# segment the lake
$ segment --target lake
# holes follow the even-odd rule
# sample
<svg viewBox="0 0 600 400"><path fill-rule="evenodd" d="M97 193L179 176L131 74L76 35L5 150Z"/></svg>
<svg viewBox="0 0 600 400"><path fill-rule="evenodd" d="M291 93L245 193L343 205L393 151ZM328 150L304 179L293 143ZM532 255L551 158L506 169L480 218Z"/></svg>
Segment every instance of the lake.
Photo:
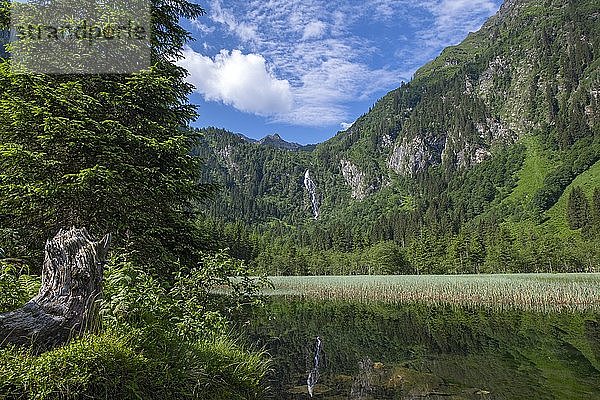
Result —
<svg viewBox="0 0 600 400"><path fill-rule="evenodd" d="M249 340L265 348L273 358L273 369L269 382L274 399L309 399L309 385L314 399L571 399L575 400L600 399L600 318L598 297L598 275L522 276L425 277L328 277L274 278L274 288L264 306L239 321ZM499 292L491 282L513 282L514 290L499 284ZM424 299L415 299L411 291L423 291ZM494 297L500 304L493 304L490 295ZM513 299L516 304L508 304L507 299ZM534 304L545 300L548 304Z"/></svg>

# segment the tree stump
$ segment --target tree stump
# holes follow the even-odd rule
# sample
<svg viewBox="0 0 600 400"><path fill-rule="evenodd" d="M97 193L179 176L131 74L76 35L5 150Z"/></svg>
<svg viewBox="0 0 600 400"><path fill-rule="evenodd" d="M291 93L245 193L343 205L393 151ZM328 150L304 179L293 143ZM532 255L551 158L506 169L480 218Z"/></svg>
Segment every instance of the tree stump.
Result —
<svg viewBox="0 0 600 400"><path fill-rule="evenodd" d="M42 274L42 283L38 294L20 309L0 315L0 346L4 347L9 344L20 345L32 345L35 352L42 352L67 343L71 338L91 329L97 321L97 300L101 297L103 268L111 237L108 233L102 240L97 242L92 239L85 228L81 229L72 228L68 230L61 230L52 240L48 240L45 247L45 256Z"/></svg>

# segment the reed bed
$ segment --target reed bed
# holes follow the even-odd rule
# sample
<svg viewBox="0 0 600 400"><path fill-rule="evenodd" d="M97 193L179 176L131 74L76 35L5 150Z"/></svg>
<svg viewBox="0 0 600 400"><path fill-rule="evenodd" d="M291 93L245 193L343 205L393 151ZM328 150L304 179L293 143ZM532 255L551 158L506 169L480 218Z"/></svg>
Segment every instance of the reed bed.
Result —
<svg viewBox="0 0 600 400"><path fill-rule="evenodd" d="M275 277L269 278L274 288L264 294L325 300L349 300L365 302L407 303L422 302L433 305L441 305L448 304L464 306L487 307L499 310L521 309L542 312L565 312L600 311L600 274L515 274L509 275L398 276L317 276L295 277Z"/></svg>

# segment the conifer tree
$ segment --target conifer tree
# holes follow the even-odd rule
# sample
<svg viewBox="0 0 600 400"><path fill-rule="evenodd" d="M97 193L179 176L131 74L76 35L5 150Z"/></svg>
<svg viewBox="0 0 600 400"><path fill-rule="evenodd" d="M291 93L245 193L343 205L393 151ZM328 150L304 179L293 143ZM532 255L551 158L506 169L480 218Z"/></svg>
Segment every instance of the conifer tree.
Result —
<svg viewBox="0 0 600 400"><path fill-rule="evenodd" d="M184 0L153 0L152 66L132 75L49 75L12 73L9 60L0 63L0 224L17 238L8 250L22 257L28 255L34 259L39 258L44 241L62 227L86 226L96 235L112 231L115 246L143 265L152 265L157 269L164 269L178 261L192 261L203 237L192 224L196 206L210 188L200 185L200 160L190 155L195 138L186 125L197 115L187 99L192 87L183 81L187 72L174 64L190 35L179 25L179 17L196 18L204 12L199 6ZM2 23L7 24L6 3Z"/></svg>
<svg viewBox="0 0 600 400"><path fill-rule="evenodd" d="M591 208L590 227L593 235L597 235L600 234L600 187L596 187L593 193Z"/></svg>
<svg viewBox="0 0 600 400"><path fill-rule="evenodd" d="M567 210L567 220L570 228L574 230L582 228L588 224L590 214L589 203L584 192L580 186L574 186L571 191L568 199Z"/></svg>

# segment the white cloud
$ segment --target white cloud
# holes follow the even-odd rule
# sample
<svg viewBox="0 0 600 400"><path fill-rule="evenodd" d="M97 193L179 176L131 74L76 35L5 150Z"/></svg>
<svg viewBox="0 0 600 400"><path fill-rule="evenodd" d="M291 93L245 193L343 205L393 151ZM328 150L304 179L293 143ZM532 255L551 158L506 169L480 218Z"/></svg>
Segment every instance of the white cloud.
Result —
<svg viewBox="0 0 600 400"><path fill-rule="evenodd" d="M414 12L412 16L406 13L405 16L415 28L415 38L411 41L406 41L404 46L399 46L395 51L396 58L405 59L405 69L414 71L437 56L444 47L458 44L466 37L467 33L477 31L489 17L498 10L501 0L423 0L418 6L419 12ZM385 1L383 0L371 0L375 1Z"/></svg>
<svg viewBox="0 0 600 400"><path fill-rule="evenodd" d="M264 57L257 54L243 54L238 50L229 51L223 50L213 58L207 57L188 48L184 52L184 57L178 64L187 69L190 74L188 81L195 86L197 92L203 95L207 101L220 101L234 107L238 110L263 116L273 116L287 113L291 111L293 99L289 81L277 79L267 67Z"/></svg>
<svg viewBox="0 0 600 400"><path fill-rule="evenodd" d="M383 93L394 88L407 76L390 67L370 67L370 56L377 51L375 44L352 33L349 28L365 16L372 17L372 12L368 4L351 1L342 3L319 0L305 0L301 2L290 0L251 0L247 2L235 1L225 3L221 0L210 0L209 17L227 31L240 38L239 48L262 54L279 76L288 79L293 100L290 112L280 112L272 117L273 121L310 126L338 125L354 115L349 115L350 103L365 100L374 93ZM251 34L243 35L243 26L252 26ZM368 2L374 1L383 6L388 0L365 0ZM398 3L408 0L392 0ZM389 7L383 11L390 13Z"/></svg>
<svg viewBox="0 0 600 400"><path fill-rule="evenodd" d="M450 44L457 44L464 39L466 33L478 30L488 17L496 11L498 7L493 0L436 0L427 2L425 6L431 12L435 18L435 29L425 36L431 40L433 45L438 46L442 46Z"/></svg>
<svg viewBox="0 0 600 400"><path fill-rule="evenodd" d="M292 89L295 101L293 109L289 113L278 115L274 121L309 126L339 125L343 121L351 117L345 104L357 100L366 100L375 92L380 91L382 87L395 87L400 84L397 72L385 70L371 70L368 65L341 59L331 59L322 62L304 73Z"/></svg>
<svg viewBox="0 0 600 400"><path fill-rule="evenodd" d="M493 1L489 0L443 0L436 3L438 3L436 7L440 14L456 16L465 14L465 12L470 13L482 13L480 12L492 13L496 11L497 7Z"/></svg>
<svg viewBox="0 0 600 400"><path fill-rule="evenodd" d="M213 25L211 28L197 20L193 20L195 21L192 21L192 26L198 30L200 32L206 35L213 33L214 33L216 28Z"/></svg>
<svg viewBox="0 0 600 400"><path fill-rule="evenodd" d="M317 39L322 38L325 33L326 29L326 24L321 21L315 21L308 23L305 28L303 33L302 40Z"/></svg>
<svg viewBox="0 0 600 400"><path fill-rule="evenodd" d="M340 128L341 127L343 131L345 131L352 127L354 123L351 123L343 122L340 124Z"/></svg>
<svg viewBox="0 0 600 400"><path fill-rule="evenodd" d="M212 12L210 16L213 21L227 26L228 30L236 35L243 41L252 42L256 42L260 40L257 25L249 22L239 22L232 12L222 7L220 0L217 0L213 2Z"/></svg>

